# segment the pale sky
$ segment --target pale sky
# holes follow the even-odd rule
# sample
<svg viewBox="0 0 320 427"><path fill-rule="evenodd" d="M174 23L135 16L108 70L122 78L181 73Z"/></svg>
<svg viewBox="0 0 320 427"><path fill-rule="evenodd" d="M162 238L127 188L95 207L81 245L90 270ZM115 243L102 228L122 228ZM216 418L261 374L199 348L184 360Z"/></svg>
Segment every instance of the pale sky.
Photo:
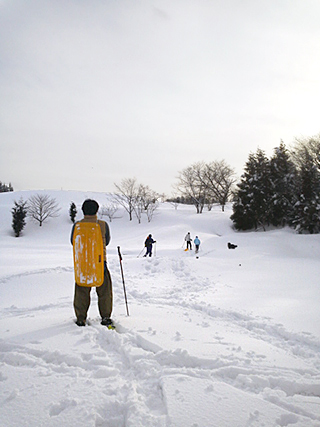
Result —
<svg viewBox="0 0 320 427"><path fill-rule="evenodd" d="M0 0L0 181L12 184L15 190L40 189L57 189L113 192L122 179L136 177L138 182L150 186L153 190L171 195L178 172L195 162L225 160L240 176L250 153L262 148L269 157L282 140L289 147L296 137L311 136L320 133L320 0Z"/></svg>

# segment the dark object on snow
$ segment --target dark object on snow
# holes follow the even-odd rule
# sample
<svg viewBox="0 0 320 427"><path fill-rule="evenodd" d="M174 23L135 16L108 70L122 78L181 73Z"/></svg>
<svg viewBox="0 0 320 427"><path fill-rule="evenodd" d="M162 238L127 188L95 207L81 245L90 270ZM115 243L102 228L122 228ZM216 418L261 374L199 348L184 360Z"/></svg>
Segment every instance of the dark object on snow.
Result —
<svg viewBox="0 0 320 427"><path fill-rule="evenodd" d="M228 249L233 249L237 248L237 245L233 244L229 242L228 241L227 247L228 245Z"/></svg>

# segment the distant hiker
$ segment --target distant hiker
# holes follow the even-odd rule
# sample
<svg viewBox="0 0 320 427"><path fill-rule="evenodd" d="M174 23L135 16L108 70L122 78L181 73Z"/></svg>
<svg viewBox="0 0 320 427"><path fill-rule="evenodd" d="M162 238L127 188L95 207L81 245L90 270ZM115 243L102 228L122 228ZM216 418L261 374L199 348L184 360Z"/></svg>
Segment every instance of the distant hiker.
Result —
<svg viewBox="0 0 320 427"><path fill-rule="evenodd" d="M190 232L188 232L185 237L185 240L187 244L187 249L186 247L187 251L190 247L190 250L192 250L192 246L191 244L192 240L191 237Z"/></svg>
<svg viewBox="0 0 320 427"><path fill-rule="evenodd" d="M151 234L149 234L145 241L146 253L144 256L145 257L149 255L150 258L152 255L152 245L157 242L154 240L153 239Z"/></svg>
<svg viewBox="0 0 320 427"><path fill-rule="evenodd" d="M75 283L74 304L74 308L76 316L76 324L79 326L86 326L87 313L90 305L90 297L91 287L96 286L96 290L98 298L98 307L101 318L101 324L110 328L113 324L111 317L113 303L112 284L111 278L106 261L106 247L110 241L110 233L108 224L104 221L96 219L99 206L95 200L88 199L83 202L82 209L84 216L82 220L75 223L72 229L71 236L71 242L75 251L78 243L76 239L82 239L80 243L91 244L93 249L100 241L102 248L99 257L100 267L100 278L101 285L94 282L82 284ZM89 265L86 256L83 262L85 271L80 273L81 278L86 275L89 269L92 277L96 277L96 271L98 268L94 262L94 267L90 270L91 265ZM87 234L81 235L81 229L87 229ZM76 266L77 255L75 255L75 273L77 265ZM92 233L97 232L97 237ZM88 250L94 254L94 250ZM81 250L79 250L80 254L81 257ZM79 283L82 281L79 279Z"/></svg>
<svg viewBox="0 0 320 427"><path fill-rule="evenodd" d="M195 249L195 253L198 253L201 241L200 243L200 241L197 235L195 239L194 238Z"/></svg>

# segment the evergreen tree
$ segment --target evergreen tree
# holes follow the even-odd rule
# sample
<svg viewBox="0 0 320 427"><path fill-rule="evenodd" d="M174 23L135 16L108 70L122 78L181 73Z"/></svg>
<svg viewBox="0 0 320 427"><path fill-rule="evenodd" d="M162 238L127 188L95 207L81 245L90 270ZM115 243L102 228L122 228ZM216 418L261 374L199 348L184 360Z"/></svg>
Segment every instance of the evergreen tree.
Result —
<svg viewBox="0 0 320 427"><path fill-rule="evenodd" d="M271 188L270 219L271 224L275 226L283 226L289 223L291 214L296 198L297 174L296 168L284 143L281 142L280 146L274 149L274 154L270 161L270 176Z"/></svg>
<svg viewBox="0 0 320 427"><path fill-rule="evenodd" d="M274 154L269 162L262 150L258 150L256 154L250 154L244 173L235 193L235 201L233 205L233 213L231 217L237 230L257 229L259 225L263 227L270 224L277 226L291 225L300 232L320 233L320 134L314 137L297 140L293 151L288 152L283 142L274 150Z"/></svg>
<svg viewBox="0 0 320 427"><path fill-rule="evenodd" d="M12 227L15 233L15 236L19 238L20 234L25 226L26 223L25 220L27 213L27 202L24 202L22 198L18 202L14 201L15 206L12 209L12 214L13 218L12 223Z"/></svg>
<svg viewBox="0 0 320 427"><path fill-rule="evenodd" d="M317 163L309 150L307 145L301 148L300 149L299 154L298 175L299 177L297 189L297 201L294 206L291 220L291 224L300 232L316 233L320 233L320 174Z"/></svg>
<svg viewBox="0 0 320 427"><path fill-rule="evenodd" d="M263 150L258 149L255 155L251 153L245 167L244 173L241 177L241 181L237 185L237 189L235 193L235 201L233 205L233 214L230 216L234 223L236 229L241 230L256 229L260 226L264 227L270 223L270 200L271 196L270 173L270 163Z"/></svg>
<svg viewBox="0 0 320 427"><path fill-rule="evenodd" d="M77 216L77 211L76 206L74 202L72 202L70 206L69 212L69 216L70 216L72 222L74 223L75 222L76 214Z"/></svg>

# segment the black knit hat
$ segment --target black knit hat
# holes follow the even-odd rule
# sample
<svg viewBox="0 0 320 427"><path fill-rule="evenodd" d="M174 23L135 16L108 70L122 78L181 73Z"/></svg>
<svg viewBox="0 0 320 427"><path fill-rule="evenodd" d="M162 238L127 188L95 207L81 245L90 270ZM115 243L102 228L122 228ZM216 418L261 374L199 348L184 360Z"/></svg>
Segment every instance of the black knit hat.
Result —
<svg viewBox="0 0 320 427"><path fill-rule="evenodd" d="M96 201L91 199L88 199L84 201L82 205L82 210L84 215L94 215L98 212L99 206L99 205Z"/></svg>

